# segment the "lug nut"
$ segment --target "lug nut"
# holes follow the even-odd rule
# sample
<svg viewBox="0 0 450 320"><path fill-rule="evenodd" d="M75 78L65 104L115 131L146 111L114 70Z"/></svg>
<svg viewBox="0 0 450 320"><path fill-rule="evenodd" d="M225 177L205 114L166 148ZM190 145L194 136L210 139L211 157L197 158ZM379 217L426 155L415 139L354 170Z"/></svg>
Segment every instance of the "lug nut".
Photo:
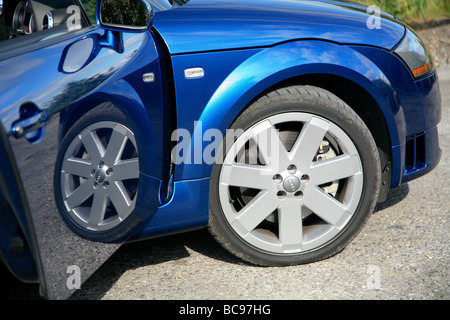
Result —
<svg viewBox="0 0 450 320"><path fill-rule="evenodd" d="M303 196L303 192L301 191L297 191L294 195L296 198L301 199Z"/></svg>
<svg viewBox="0 0 450 320"><path fill-rule="evenodd" d="M302 183L308 183L310 181L310 177L309 176L305 174L306 175L302 175L301 180Z"/></svg>
<svg viewBox="0 0 450 320"><path fill-rule="evenodd" d="M279 183L283 182L281 181L283 180L281 175L277 174L273 176L273 182L278 184Z"/></svg>
<svg viewBox="0 0 450 320"><path fill-rule="evenodd" d="M282 191L280 191L277 193L277 197L280 199L284 199L286 196L286 192Z"/></svg>

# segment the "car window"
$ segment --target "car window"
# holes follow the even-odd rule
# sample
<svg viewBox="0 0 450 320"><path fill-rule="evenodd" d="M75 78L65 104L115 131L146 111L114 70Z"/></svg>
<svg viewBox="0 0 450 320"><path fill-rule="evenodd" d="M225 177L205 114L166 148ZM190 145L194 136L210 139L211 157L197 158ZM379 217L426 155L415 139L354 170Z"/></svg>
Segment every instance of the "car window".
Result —
<svg viewBox="0 0 450 320"><path fill-rule="evenodd" d="M7 42L17 39L22 39L32 35L41 33L45 38L52 37L80 29L89 25L90 21L86 14L82 9L83 5L79 0L0 0L0 42L1 47Z"/></svg>
<svg viewBox="0 0 450 320"><path fill-rule="evenodd" d="M88 17L90 23L95 23L96 20L95 17L96 4L97 0L80 0L80 2L84 8L85 11Z"/></svg>

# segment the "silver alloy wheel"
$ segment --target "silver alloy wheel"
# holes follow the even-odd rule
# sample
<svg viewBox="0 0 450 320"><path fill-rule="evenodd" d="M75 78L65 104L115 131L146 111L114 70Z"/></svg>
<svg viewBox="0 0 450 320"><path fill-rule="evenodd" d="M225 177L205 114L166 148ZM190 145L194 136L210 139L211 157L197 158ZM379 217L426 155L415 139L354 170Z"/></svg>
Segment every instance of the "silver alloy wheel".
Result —
<svg viewBox="0 0 450 320"><path fill-rule="evenodd" d="M139 165L135 137L131 130L119 123L109 121L95 122L83 130L71 141L64 155L61 170L60 184L63 203L72 221L84 229L94 231L107 231L117 226L129 216L135 208L139 174Z"/></svg>
<svg viewBox="0 0 450 320"><path fill-rule="evenodd" d="M333 123L319 116L305 113L285 113L272 116L258 123L247 130L238 138L227 152L219 177L219 200L225 216L235 233L248 243L259 249L270 253L291 254L317 249L325 245L338 235L350 221L358 206L362 196L363 184L362 162L355 146L347 134ZM279 129L285 125L294 126L299 130L289 144ZM324 146L333 149L332 156L323 158ZM333 192L328 191L331 185Z"/></svg>

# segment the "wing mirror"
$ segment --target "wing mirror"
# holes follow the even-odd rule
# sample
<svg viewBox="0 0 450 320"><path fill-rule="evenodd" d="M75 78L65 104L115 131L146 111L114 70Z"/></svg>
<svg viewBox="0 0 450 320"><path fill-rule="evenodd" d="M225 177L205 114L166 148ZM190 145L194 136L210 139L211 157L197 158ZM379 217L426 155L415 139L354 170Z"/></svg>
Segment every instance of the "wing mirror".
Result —
<svg viewBox="0 0 450 320"><path fill-rule="evenodd" d="M122 32L143 32L149 29L152 24L154 13L153 7L145 0L98 0L96 6L96 20L98 25L102 28L106 30L106 32L100 44L104 46L110 47L120 53L123 53L123 45Z"/></svg>

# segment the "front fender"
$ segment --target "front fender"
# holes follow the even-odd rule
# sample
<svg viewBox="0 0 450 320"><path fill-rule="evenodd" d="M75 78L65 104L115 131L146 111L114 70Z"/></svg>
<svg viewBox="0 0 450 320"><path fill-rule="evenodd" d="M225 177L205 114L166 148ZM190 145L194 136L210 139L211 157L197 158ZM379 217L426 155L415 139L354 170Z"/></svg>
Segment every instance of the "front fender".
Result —
<svg viewBox="0 0 450 320"><path fill-rule="evenodd" d="M274 47L262 49L251 56L236 67L217 88L203 109L198 119L189 119L193 122L198 121L202 126L197 125L193 130L189 153L194 155L195 145L202 141L203 133L210 128L219 129L223 135L239 114L257 97L271 88L287 80L306 75L323 74L333 75L345 78L357 84L369 93L377 103L385 118L389 131L390 138L393 145L403 144L406 130L404 112L386 75L370 60L350 47L322 41L309 40L285 43ZM210 175L212 166L204 163L200 165L183 163L177 169L177 180L182 180L206 177ZM183 123L187 123L186 118Z"/></svg>

